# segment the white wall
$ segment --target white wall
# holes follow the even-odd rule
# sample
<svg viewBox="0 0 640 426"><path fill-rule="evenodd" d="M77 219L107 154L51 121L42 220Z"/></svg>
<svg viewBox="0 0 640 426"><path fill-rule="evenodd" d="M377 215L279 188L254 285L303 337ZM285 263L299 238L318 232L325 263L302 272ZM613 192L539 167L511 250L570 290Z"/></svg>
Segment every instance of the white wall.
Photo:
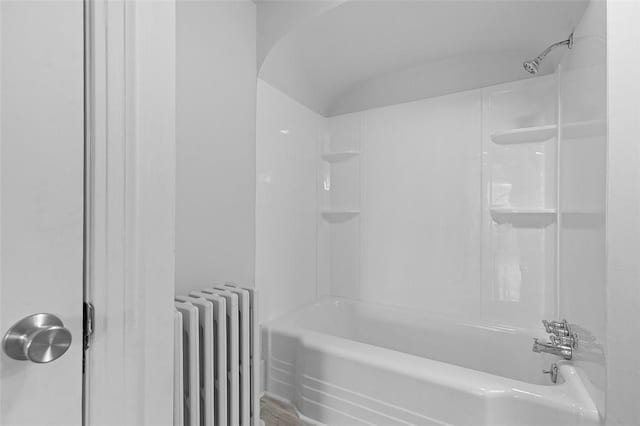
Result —
<svg viewBox="0 0 640 426"><path fill-rule="evenodd" d="M317 294L316 286L317 262L317 220L318 216L317 185L318 146L326 125L326 119L308 109L261 80L258 81L256 156L257 162L256 247L256 286L260 291L260 315L263 322L313 301Z"/></svg>
<svg viewBox="0 0 640 426"><path fill-rule="evenodd" d="M250 0L220 1L201 1L179 0L177 6L177 128L176 133L177 159L176 230L176 289L178 293L210 284L214 281L232 281L253 286L254 278L255 223L255 113L256 91L256 5Z"/></svg>
<svg viewBox="0 0 640 426"><path fill-rule="evenodd" d="M640 73L640 58L637 53L640 36L640 2L609 0L607 4L607 48L608 168L606 224L607 232L607 392L607 425L640 425L640 361L640 334L637 329L640 316L640 263L638 259L640 251L640 146L638 139L640 132L640 122L638 115L640 108L640 85L637 80Z"/></svg>
<svg viewBox="0 0 640 426"><path fill-rule="evenodd" d="M540 319L556 316L556 161L556 137L551 137L535 143L499 146L491 141L489 134L530 126L555 124L557 99L554 76L532 79L329 118L329 151L360 150L360 155L348 161L330 165L321 200L323 210L359 210L360 214L347 220L333 221L323 220L319 226L320 254L329 253L330 293L337 296L445 314L461 318L487 320L515 326L540 328ZM524 216L512 215L499 222L490 213L490 208L523 209L534 212ZM491 184L509 185L508 202L492 199ZM319 292L323 294L324 280L319 278Z"/></svg>
<svg viewBox="0 0 640 426"><path fill-rule="evenodd" d="M590 392L600 411L604 416L605 374L604 346L605 342L605 314L606 302L605 271L606 267L604 213L605 205L606 161L606 136L604 124L606 117L606 26L605 3L597 1L590 4L574 34L574 48L567 52L561 63L560 74L560 122L562 135L559 147L560 193L559 204L560 216L559 277L560 316L575 324L580 337L580 346L573 359L587 374ZM570 137L570 125L577 122L591 122L598 123L577 137Z"/></svg>
<svg viewBox="0 0 640 426"><path fill-rule="evenodd" d="M361 140L351 142L361 149L361 217L332 226L331 243L332 271L332 294L377 303L396 305L466 317L479 315L481 288L481 185L481 91L472 91L464 93L435 98L331 118L333 124L332 141L335 151L335 137L343 137L334 130L339 127L341 135L350 134ZM345 131L347 119L355 129L361 127L362 131ZM339 174L331 179L332 186L341 185ZM357 263L361 263L360 271L354 271ZM354 247L353 238L361 238ZM343 122L340 126L335 125L336 120Z"/></svg>
<svg viewBox="0 0 640 426"><path fill-rule="evenodd" d="M334 7L336 7L346 0L308 0L304 1L292 0L282 0L278 1L257 1L257 59L259 68L271 50L278 42L282 38L288 33L298 27L303 25L308 21Z"/></svg>
<svg viewBox="0 0 640 426"><path fill-rule="evenodd" d="M478 314L480 290L480 228L481 202L480 198L481 160L481 98L479 90L369 111L367 115L366 140L363 150L362 219L362 298L371 301L463 316Z"/></svg>

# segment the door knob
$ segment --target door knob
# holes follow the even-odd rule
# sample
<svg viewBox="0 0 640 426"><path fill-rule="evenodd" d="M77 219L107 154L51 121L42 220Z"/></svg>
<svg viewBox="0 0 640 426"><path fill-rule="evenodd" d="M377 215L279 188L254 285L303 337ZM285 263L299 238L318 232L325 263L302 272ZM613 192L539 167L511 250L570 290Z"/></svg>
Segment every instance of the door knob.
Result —
<svg viewBox="0 0 640 426"><path fill-rule="evenodd" d="M69 349L72 339L71 333L55 315L47 313L39 313L24 318L12 326L5 335L2 342L3 349L8 356L17 360L26 360L38 363L48 363L62 356Z"/></svg>

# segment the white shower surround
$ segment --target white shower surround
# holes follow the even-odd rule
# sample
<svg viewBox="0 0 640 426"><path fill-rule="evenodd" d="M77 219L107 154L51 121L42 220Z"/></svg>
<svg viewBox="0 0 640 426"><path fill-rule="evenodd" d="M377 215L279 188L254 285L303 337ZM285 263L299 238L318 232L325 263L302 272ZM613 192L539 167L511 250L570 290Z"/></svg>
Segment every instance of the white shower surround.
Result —
<svg viewBox="0 0 640 426"><path fill-rule="evenodd" d="M509 324L536 326L540 317L554 311L553 301L544 299L550 285L542 278L553 273L554 265L538 262L523 295L530 298L509 308L492 302L489 279L482 281L483 267L483 249L491 224L483 181L490 170L487 159L489 124L483 123L483 99L495 91L519 90L540 81L547 86L555 77L544 78L481 89L329 118L319 116L262 81L258 84L257 181L257 240L256 263L258 283L264 294L261 319L268 320L312 301L315 297L331 295L443 313L466 319L497 319ZM519 229L525 252L534 253L553 239L553 229ZM545 192L544 187L534 194L529 208L544 202ZM349 156L328 156L330 163L321 159L322 154L344 152ZM524 154L543 148L534 143L532 148L520 148ZM529 176L524 172L512 178L524 183ZM541 164L533 163L533 172L542 172ZM503 120L499 124L507 127L516 125ZM549 143L550 156L554 155L553 141ZM519 163L511 166L517 171Z"/></svg>
<svg viewBox="0 0 640 426"><path fill-rule="evenodd" d="M360 216L345 222L328 226L321 224L320 231L329 234L329 248L324 252L330 257L330 294L341 297L449 313L457 316L478 317L480 308L481 242L481 151L482 147L481 116L481 90L467 92L334 117L328 120L329 136L326 151L356 150L361 152L360 157L350 161L331 165L331 189L325 193L321 187L321 200L324 209L360 208Z"/></svg>
<svg viewBox="0 0 640 426"><path fill-rule="evenodd" d="M547 76L329 118L323 152L359 152L358 156L341 162L321 165L320 211L359 211L354 218L337 222L320 221L318 234L320 259L327 259L325 266L319 266L319 285L330 295L451 315L455 318L493 320L512 325L530 327L539 326L540 318L557 316L556 257L556 76ZM534 138L534 142L511 144L513 129ZM509 189L499 197L495 188L509 182ZM493 141L497 134L506 134L507 143Z"/></svg>
<svg viewBox="0 0 640 426"><path fill-rule="evenodd" d="M550 386L541 372L554 358L531 352L531 337L541 337L540 318L557 315L555 294L556 194L556 76L551 76L324 119L264 83L259 84L260 107L272 107L258 114L258 168L270 171L258 178L258 212L264 214L263 239L258 238L258 276L269 279L259 283L266 301L263 322L305 305L301 310L266 323L263 335L267 393L291 401L310 419L328 424L471 424L512 425L597 425L600 416L589 394L588 375L567 363L561 366L562 384ZM533 278L523 282L530 299L499 299L492 295L491 265L494 261L491 243L504 226L488 208L498 201L488 186L495 172L491 164L533 157L533 161L508 164L507 175L525 191L511 193L516 207L526 208L525 225L509 227ZM492 136L519 127L547 134L546 126L553 126L549 140L504 148L491 140ZM316 198L309 198L310 170L317 170ZM318 245L310 245L308 239L315 223ZM518 109L534 94L531 111ZM286 196L304 195L307 202L297 203ZM294 235L286 231L293 222L298 230ZM292 172L298 179L282 180ZM314 304L313 300L324 296L326 301ZM534 172L534 186L526 178ZM500 211L511 221L513 213ZM371 379L386 385L373 386Z"/></svg>

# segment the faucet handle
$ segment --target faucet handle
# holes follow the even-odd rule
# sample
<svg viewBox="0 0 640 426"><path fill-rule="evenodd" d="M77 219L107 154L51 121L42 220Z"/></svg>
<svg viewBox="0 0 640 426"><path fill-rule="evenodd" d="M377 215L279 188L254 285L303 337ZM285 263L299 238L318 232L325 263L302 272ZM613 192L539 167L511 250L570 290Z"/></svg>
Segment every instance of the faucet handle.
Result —
<svg viewBox="0 0 640 426"><path fill-rule="evenodd" d="M575 335L571 334L565 336L551 335L550 338L551 343L556 346L563 346L573 348L575 349L577 346L577 340Z"/></svg>
<svg viewBox="0 0 640 426"><path fill-rule="evenodd" d="M533 346L532 348L533 352L540 353L541 351L541 346L544 345L540 343L538 338L534 338L533 340L534 340Z"/></svg>
<svg viewBox="0 0 640 426"><path fill-rule="evenodd" d="M558 371L559 373L558 367L556 363L552 363L549 370L543 370L542 372L545 374L549 374L551 380L553 384L557 383L558 375Z"/></svg>
<svg viewBox="0 0 640 426"><path fill-rule="evenodd" d="M547 333L556 335L557 336L569 336L570 332L568 323L566 319L561 321L554 321L542 320L542 323Z"/></svg>

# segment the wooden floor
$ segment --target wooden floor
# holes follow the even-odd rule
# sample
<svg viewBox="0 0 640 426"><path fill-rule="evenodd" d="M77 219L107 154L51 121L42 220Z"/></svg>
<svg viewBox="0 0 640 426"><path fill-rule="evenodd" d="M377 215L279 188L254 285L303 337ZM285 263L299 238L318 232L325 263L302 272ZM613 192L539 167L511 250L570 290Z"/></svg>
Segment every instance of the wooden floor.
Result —
<svg viewBox="0 0 640 426"><path fill-rule="evenodd" d="M294 407L288 404L264 396L261 400L261 419L265 422L265 426L304 426L304 423L300 420Z"/></svg>

